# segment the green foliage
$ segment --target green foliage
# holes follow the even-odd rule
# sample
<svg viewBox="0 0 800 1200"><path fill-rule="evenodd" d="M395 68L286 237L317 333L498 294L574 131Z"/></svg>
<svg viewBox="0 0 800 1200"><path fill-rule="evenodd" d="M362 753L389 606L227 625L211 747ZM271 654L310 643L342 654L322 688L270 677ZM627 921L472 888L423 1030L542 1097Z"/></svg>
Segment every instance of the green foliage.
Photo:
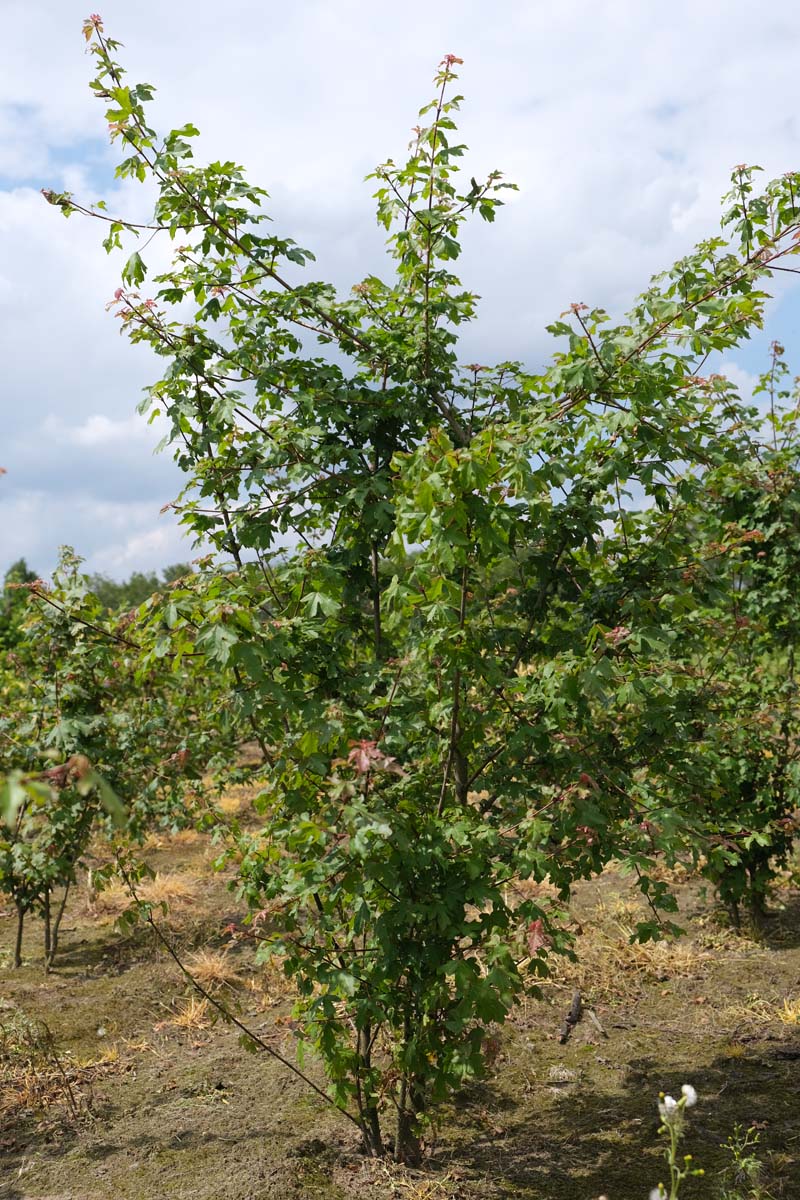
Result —
<svg viewBox="0 0 800 1200"><path fill-rule="evenodd" d="M2 594L0 594L0 652L11 649L19 639L21 623L25 613L27 594L23 585L32 582L36 579L36 574L28 568L26 561L23 557L13 564L7 571L4 577Z"/></svg>
<svg viewBox="0 0 800 1200"><path fill-rule="evenodd" d="M206 690L188 668L180 675L156 658L143 670L131 614L111 621L79 570L80 560L66 549L49 587L38 581L29 586L30 602L13 653L8 652L0 679L0 778L6 777L0 800L0 888L14 898L20 920L31 910L45 918L46 961L51 961L55 950L50 941L50 901L56 888L68 889L94 832L122 830L136 840L155 825L174 827L186 821L185 802L219 754L233 754L232 724L224 711L206 720Z"/></svg>
<svg viewBox="0 0 800 1200"><path fill-rule="evenodd" d="M681 683L688 718L689 751L671 764L673 797L682 797L685 812L703 812L706 830L704 871L715 883L738 924L738 904L746 899L757 921L763 916L769 886L777 870L785 865L797 829L794 813L798 803L798 703L794 652L800 630L800 610L795 582L800 561L800 510L798 506L798 416L796 398L786 395L778 403L773 396L766 426L761 413L738 406L733 414L741 444L739 461L706 472L700 502L681 519L681 533L687 549L685 569L691 590L691 606L680 620L680 653L671 659L670 670L683 676ZM764 391L783 364L773 358L772 368L761 384Z"/></svg>
<svg viewBox="0 0 800 1200"><path fill-rule="evenodd" d="M0 829L0 888L13 899L17 912L17 936L13 966L20 967L23 920L31 910L44 918L45 964L49 970L57 949L59 928L70 886L75 880L76 865L87 846L93 828L104 811L120 818L122 809L112 789L94 770L86 758L74 754L63 764L43 771L29 780L16 771L6 780L7 802L2 808L6 818ZM62 901L53 924L50 901L58 888L63 889Z"/></svg>
<svg viewBox="0 0 800 1200"><path fill-rule="evenodd" d="M764 1185L764 1164L760 1158L758 1150L760 1134L754 1126L746 1129L740 1125L736 1125L723 1148L728 1151L731 1161L727 1170L721 1194L721 1200L771 1200L772 1193Z"/></svg>
<svg viewBox="0 0 800 1200"><path fill-rule="evenodd" d="M112 138L125 151L116 176L152 181L158 191L151 230L176 242L171 264L149 286L144 248L128 257L113 304L125 330L167 361L141 410L164 415L187 483L180 508L185 527L215 552L201 572L143 608L139 616L137 680L170 667L178 683L201 662L223 708L249 727L264 757L263 832L234 829L239 879L266 955L278 955L298 987L299 1040L322 1055L336 1103L354 1113L368 1151L414 1160L430 1107L481 1070L484 1034L547 969L547 952L568 950L558 907L516 897L517 881L550 879L565 901L573 884L615 858L636 873L654 914L638 936L658 935L675 901L648 871L657 857L708 848L710 830L727 854L743 833L741 795L729 794L758 747L736 743L733 716L749 671L788 660L763 619L725 687L711 687L707 667L721 654L745 596L726 566L696 575L698 554L725 521L743 459L757 475L746 415L727 381L699 375L703 363L761 326L772 266L797 250L799 176L783 176L756 194L754 169L736 169L720 235L708 239L651 283L622 321L575 303L549 328L560 343L547 370L534 375L518 363L460 364L457 331L476 316L477 299L453 273L463 225L474 216L493 222L508 186L497 172L461 185L454 55L443 59L405 162L386 161L371 177L390 256L388 278L367 277L346 296L302 273L314 256L267 225L266 196L234 162L194 163L191 124L160 137L148 124L149 85L128 86L97 16L85 25ZM58 208L103 217L108 251L140 235L140 226L50 194ZM747 600L768 607L775 577L765 578L755 555ZM743 511L734 541L737 559L756 514ZM790 562L788 539L775 534L776 571ZM769 704L788 712L785 669ZM747 837L774 836L773 817ZM759 485L747 503L766 502Z"/></svg>

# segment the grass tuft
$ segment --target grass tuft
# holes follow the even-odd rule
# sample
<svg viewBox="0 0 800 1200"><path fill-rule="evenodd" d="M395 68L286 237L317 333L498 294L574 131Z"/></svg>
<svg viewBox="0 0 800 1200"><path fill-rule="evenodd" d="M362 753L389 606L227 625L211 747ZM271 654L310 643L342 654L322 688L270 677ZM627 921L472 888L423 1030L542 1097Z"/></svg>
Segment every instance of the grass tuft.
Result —
<svg viewBox="0 0 800 1200"><path fill-rule="evenodd" d="M233 964L225 951L200 950L187 957L186 966L193 977L205 988L210 991L224 987L235 988L243 986L244 981L240 973Z"/></svg>
<svg viewBox="0 0 800 1200"><path fill-rule="evenodd" d="M211 1024L209 1013L209 1002L192 995L187 999L181 1002L173 1016L157 1023L154 1028L157 1032L168 1027L175 1027L189 1031L198 1031L208 1029Z"/></svg>
<svg viewBox="0 0 800 1200"><path fill-rule="evenodd" d="M200 898L200 879L185 872L165 872L156 874L154 878L142 880L137 889L138 898L153 905L166 904L169 909L184 909L197 904ZM93 903L94 911L105 916L118 916L133 904L133 898L123 881L114 881L106 888L97 894Z"/></svg>

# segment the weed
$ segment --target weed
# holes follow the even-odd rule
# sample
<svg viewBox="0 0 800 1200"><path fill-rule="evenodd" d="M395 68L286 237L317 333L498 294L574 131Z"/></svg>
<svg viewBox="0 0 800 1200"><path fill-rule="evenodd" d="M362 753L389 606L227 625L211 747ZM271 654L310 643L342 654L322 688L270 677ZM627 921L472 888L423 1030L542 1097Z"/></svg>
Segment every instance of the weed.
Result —
<svg viewBox="0 0 800 1200"><path fill-rule="evenodd" d="M91 1115L92 1102L91 1081L98 1076L120 1068L119 1054L115 1047L108 1049L99 1060L79 1064L58 1051L53 1035L44 1021L31 1018L17 1008L0 1025L0 1117L38 1114L54 1106L60 1106L73 1121Z"/></svg>
<svg viewBox="0 0 800 1200"><path fill-rule="evenodd" d="M733 1133L722 1147L729 1153L732 1161L724 1173L721 1200L770 1200L770 1194L764 1186L764 1165L759 1158L757 1152L760 1135L753 1126L747 1129L737 1123Z"/></svg>

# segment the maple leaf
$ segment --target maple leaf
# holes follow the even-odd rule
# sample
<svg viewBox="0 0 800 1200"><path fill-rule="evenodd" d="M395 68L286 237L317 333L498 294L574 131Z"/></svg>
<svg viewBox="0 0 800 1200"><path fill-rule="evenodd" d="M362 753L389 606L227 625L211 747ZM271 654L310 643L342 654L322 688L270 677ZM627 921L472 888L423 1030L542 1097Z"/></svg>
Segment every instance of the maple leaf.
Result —
<svg viewBox="0 0 800 1200"><path fill-rule="evenodd" d="M542 948L547 948L552 944L552 940L546 932L541 918L537 918L528 924L526 935L526 941L529 952L532 956L537 954Z"/></svg>

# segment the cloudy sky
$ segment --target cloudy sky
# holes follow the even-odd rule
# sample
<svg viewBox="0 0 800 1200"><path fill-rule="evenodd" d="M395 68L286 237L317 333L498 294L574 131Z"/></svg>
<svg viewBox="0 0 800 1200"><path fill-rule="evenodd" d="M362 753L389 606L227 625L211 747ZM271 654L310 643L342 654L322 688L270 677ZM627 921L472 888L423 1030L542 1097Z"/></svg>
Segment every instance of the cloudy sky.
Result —
<svg viewBox="0 0 800 1200"><path fill-rule="evenodd" d="M769 176L800 168L800 101L797 90L800 20L796 0L774 0L759 6L731 0L510 0L466 0L438 6L427 0L224 0L97 0L108 34L122 41L130 81L147 80L159 88L152 119L159 130L191 120L201 128L198 159L236 158L269 193L277 229L317 253L319 274L346 288L380 266L383 236L374 224L367 174L381 159L402 154L438 61L446 52L461 56L462 135L471 148L469 175L499 167L522 188L492 226L474 231L462 260L462 277L484 297L482 321L470 333L464 356L543 363L549 350L544 325L574 300L619 310L662 267L716 229L730 171L737 162L760 163ZM158 512L181 484L169 455L153 456L156 435L134 412L142 387L159 372L146 350L129 346L104 308L117 284L121 259L105 257L96 225L63 217L38 194L41 187L70 190L89 203L102 197L128 215L142 213L147 193L113 183L114 150L108 144L101 108L87 90L92 60L85 55L79 28L89 6L70 0L0 0L3 23L0 69L0 467L0 571L22 554L43 575L51 569L60 543L71 543L94 569L118 577L190 556L172 519ZM800 291L783 286L764 337L734 354L725 366L744 384L763 367L767 341L778 336L800 371Z"/></svg>

